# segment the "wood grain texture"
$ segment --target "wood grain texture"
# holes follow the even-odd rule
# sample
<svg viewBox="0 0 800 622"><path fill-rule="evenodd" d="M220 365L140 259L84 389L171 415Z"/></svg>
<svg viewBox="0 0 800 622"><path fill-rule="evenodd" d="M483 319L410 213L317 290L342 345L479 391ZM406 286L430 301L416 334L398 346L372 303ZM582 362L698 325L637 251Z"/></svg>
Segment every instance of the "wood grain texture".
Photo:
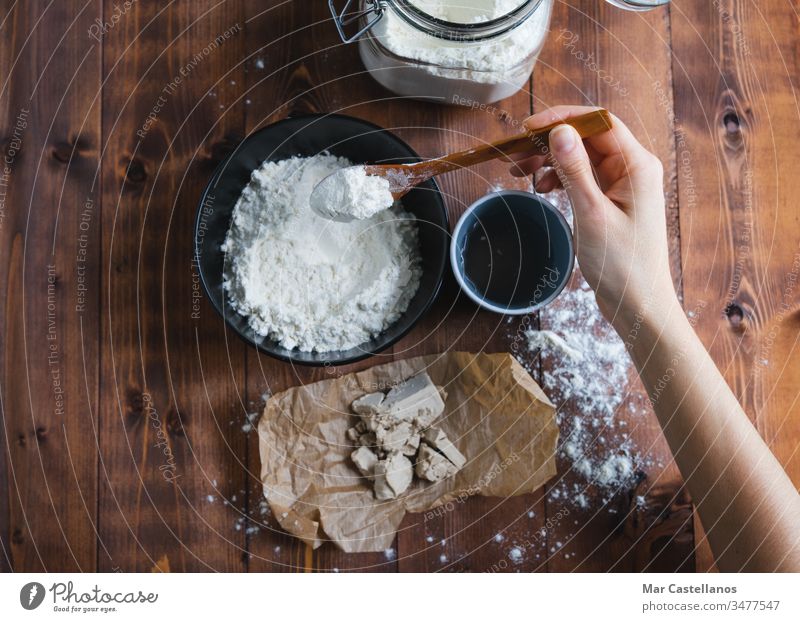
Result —
<svg viewBox="0 0 800 622"><path fill-rule="evenodd" d="M114 0L46 2L30 0L0 11L0 153L16 152L0 185L0 286L6 295L0 311L0 448L0 571L81 570L311 572L354 571L534 571L711 570L714 559L633 371L622 406L636 447L651 457L637 485L583 511L552 497L553 488L506 500L474 498L426 515L408 515L390 552L347 556L328 543L315 552L282 532L262 504L257 434L247 425L267 394L391 360L448 350L509 351L517 324L475 308L448 275L440 298L421 323L392 349L370 360L339 368L299 368L274 361L242 343L201 296L192 254L193 220L202 189L216 166L247 133L289 115L331 111L363 118L394 131L426 158L519 133L522 120L535 110L562 103L599 104L615 112L663 162L674 283L713 357L796 484L800 484L800 367L796 364L800 319L800 225L795 204L797 144L791 132L800 111L792 83L800 71L795 10L790 3L723 0L705 3L674 0L670 9L641 14L623 12L596 0L556 1L550 37L528 88L485 112L399 99L369 78L354 46L340 43L324 1L176 0L166 3L137 2L112 23ZM492 162L440 178L452 225L467 205L493 188L530 188L529 180L513 180L504 163ZM546 310L531 322L546 329L555 320ZM542 383L551 369L532 360L535 377ZM63 409L54 402L55 381L65 390ZM568 405L561 412L565 419L582 414ZM564 460L558 476L574 481Z"/></svg>
<svg viewBox="0 0 800 622"><path fill-rule="evenodd" d="M102 569L149 570L164 556L173 571L240 571L246 568L244 510L246 505L243 473L244 439L241 431L244 373L244 345L237 340L227 341L222 320L208 307L200 304L196 267L192 264L194 214L203 188L215 167L243 136L242 111L228 111L242 83L243 20L239 2L185 1L167 4L137 3L104 38L104 153L103 168L104 252L102 338L103 383L102 387L100 533L110 555Z"/></svg>
<svg viewBox="0 0 800 622"><path fill-rule="evenodd" d="M625 425L634 454L638 454L639 482L635 489L627 485L610 491L598 490L570 468L571 462L561 457L559 475L548 498L547 568L554 571L627 571L688 569L692 563L692 516L677 468L671 464L671 455L636 374L631 365L626 385L614 388L626 396L616 409L615 420ZM557 4L551 37L535 76L535 107L538 111L560 103L604 106L619 116L646 147L659 156L664 164L668 222L672 244L672 269L676 284L680 284L680 265L672 119L669 13L662 9L646 13L622 12L604 3L586 1ZM571 422L576 418L588 427L597 415L567 399L560 407L563 439L571 432ZM605 455L604 436L619 436L619 425L595 427L589 449L590 455ZM561 491L577 488L590 499L588 509L559 497ZM541 328L549 329L554 321L549 308L541 311ZM611 328L598 328L598 340ZM569 330L586 330L586 326L576 325ZM577 277L571 287L580 287ZM544 364L545 373L554 370Z"/></svg>
<svg viewBox="0 0 800 622"><path fill-rule="evenodd" d="M800 291L796 285L800 269L800 254L796 198L800 185L796 174L797 144L791 128L798 120L798 101L793 83L800 69L797 51L797 10L788 3L757 3L744 0L721 0L710 3L675 2L672 11L673 60L676 130L683 152L678 178L681 209L681 234L685 304L689 307L702 305L704 312L697 317L697 331L741 403L794 482L800 486L800 457L798 453L798 400L800 396L800 369L796 363L800 325ZM699 571L712 568L711 555L701 539Z"/></svg>
<svg viewBox="0 0 800 622"><path fill-rule="evenodd" d="M270 11L262 10L248 21L248 80L250 105L247 109L248 131L287 115L317 112L335 112L356 116L393 130L424 157L432 157L482 141L490 141L508 135L530 112L529 93L522 92L490 113L474 114L469 110L401 100L375 83L363 69L355 46L341 44L323 2L309 7L295 3ZM344 555L329 544L310 555L302 555L302 546L268 530L252 540L253 565L259 560L259 568L311 569L418 570L445 568L484 569L490 566L478 547L510 522L499 512L495 521L486 519L498 502L475 500L423 529L420 516L410 516L404 523L394 550L382 554ZM457 296L457 288L452 278L448 278L442 298L421 324L388 353L348 367L311 370L277 363L254 351L248 352L248 394L257 398L265 391L275 392L297 384L324 379L389 360L444 351L449 348L501 350L502 318L478 312L475 307ZM515 182L507 174L507 164L493 163L447 175L440 180L452 223L468 204L496 185L529 188L528 181ZM257 439L253 438L249 449L252 499L259 497ZM516 504L527 511L530 501L506 502L504 508ZM274 43L277 32L292 35ZM435 535L435 546L426 539Z"/></svg>
<svg viewBox="0 0 800 622"><path fill-rule="evenodd" d="M317 111L319 94L309 72L309 63L314 61L316 36L325 30L324 26L313 26L320 16L294 3L248 3L246 18L246 52L242 58L246 72L246 102L244 116L247 133L290 115ZM258 533L252 534L248 542L250 558L249 569L255 572L301 572L314 570L317 566L311 549L283 532L271 515L261 516L262 522ZM255 411L264 407L264 397L298 384L325 377L321 371L281 364L249 347L246 356L246 394ZM247 487L250 512L254 512L263 500L257 432L249 435L247 450ZM353 566L359 567L363 562L354 561Z"/></svg>
<svg viewBox="0 0 800 622"><path fill-rule="evenodd" d="M0 242L4 269L0 277L3 294L0 378L4 443L0 483L4 499L0 520L4 557L0 564L5 569L32 571L93 571L99 551L95 534L97 487L96 431L97 427L99 262L100 256L97 172L100 140L100 58L98 46L85 35L100 4L66 1L61 3L33 2L18 4L3 12L0 40L0 141L3 206L0 216ZM84 215L88 217L86 229L79 227ZM78 295L79 282L88 289Z"/></svg>

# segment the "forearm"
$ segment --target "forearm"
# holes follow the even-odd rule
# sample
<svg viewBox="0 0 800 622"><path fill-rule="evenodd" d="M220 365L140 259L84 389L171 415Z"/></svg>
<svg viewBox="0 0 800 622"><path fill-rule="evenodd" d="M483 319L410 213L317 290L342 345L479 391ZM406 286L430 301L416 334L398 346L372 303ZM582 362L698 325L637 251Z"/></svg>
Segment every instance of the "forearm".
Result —
<svg viewBox="0 0 800 622"><path fill-rule="evenodd" d="M677 300L672 297L655 309L638 313L617 313L614 325L627 344L679 467L686 481L706 530L720 569L727 571L749 570L753 571L800 570L800 497L789 479L746 415L687 320Z"/></svg>
<svg viewBox="0 0 800 622"><path fill-rule="evenodd" d="M514 164L518 174L532 174L552 163L555 167L537 180L537 190L545 193L562 184L573 206L578 259L584 276L595 291L601 308L627 343L679 467L684 476L704 524L720 568L727 570L800 570L800 498L788 477L757 433L687 321L674 294L668 268L669 263L663 191L660 183L664 170L659 160L642 146L619 118L613 116L610 130L584 140L567 124L550 131L548 159L533 152ZM579 107L559 107L536 114L525 122L528 127L538 127L588 111Z"/></svg>

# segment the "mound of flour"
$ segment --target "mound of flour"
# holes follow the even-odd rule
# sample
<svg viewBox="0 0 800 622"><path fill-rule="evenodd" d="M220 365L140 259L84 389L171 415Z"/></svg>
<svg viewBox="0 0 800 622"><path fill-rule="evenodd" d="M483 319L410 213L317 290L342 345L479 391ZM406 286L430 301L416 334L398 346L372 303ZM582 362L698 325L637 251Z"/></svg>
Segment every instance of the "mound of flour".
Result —
<svg viewBox="0 0 800 622"><path fill-rule="evenodd" d="M278 162L266 162L254 172L236 205L223 249L226 254L224 286L235 309L248 318L249 325L257 334L270 337L289 349L324 352L355 347L383 331L404 312L418 288L421 273L416 224L413 217L399 209L383 211L368 219L344 223L333 222L316 214L308 203L314 186L330 174L352 164L345 159L326 154L308 158L296 157Z"/></svg>

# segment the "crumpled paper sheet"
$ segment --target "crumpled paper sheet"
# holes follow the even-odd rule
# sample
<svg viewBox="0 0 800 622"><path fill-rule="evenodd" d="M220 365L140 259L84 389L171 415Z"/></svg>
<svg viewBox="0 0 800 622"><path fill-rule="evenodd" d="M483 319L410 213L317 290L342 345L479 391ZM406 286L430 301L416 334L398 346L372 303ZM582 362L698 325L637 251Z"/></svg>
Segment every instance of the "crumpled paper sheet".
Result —
<svg viewBox="0 0 800 622"><path fill-rule="evenodd" d="M558 436L554 407L530 375L510 354L477 354L450 352L379 365L361 372L290 389L269 398L258 426L262 483L270 508L283 529L316 548L329 539L346 552L382 551L390 547L405 512L421 512L470 495L505 497L534 492L556 473L555 452ZM345 432L359 420L349 409L351 402L364 394L386 389L424 370L446 391L445 411L435 425L440 426L469 462L453 477L437 483L417 481L398 499L380 502L374 498L371 483L360 475L348 457L355 448Z"/></svg>

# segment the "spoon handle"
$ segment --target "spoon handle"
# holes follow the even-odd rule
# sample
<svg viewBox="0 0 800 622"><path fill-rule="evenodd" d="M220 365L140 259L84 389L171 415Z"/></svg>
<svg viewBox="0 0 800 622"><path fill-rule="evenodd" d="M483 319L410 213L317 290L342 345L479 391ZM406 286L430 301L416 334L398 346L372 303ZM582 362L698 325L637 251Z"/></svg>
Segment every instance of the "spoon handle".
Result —
<svg viewBox="0 0 800 622"><path fill-rule="evenodd" d="M611 118L607 110L599 109L575 117L556 122L546 126L491 143L451 154L418 164L432 164L436 169L435 175L495 159L510 154L526 151L545 155L549 149L549 134L557 126L567 124L575 128L583 139L611 129L612 125Z"/></svg>
<svg viewBox="0 0 800 622"><path fill-rule="evenodd" d="M438 175L515 153L526 151L536 154L547 154L549 147L549 134L557 125L568 124L575 128L583 139L612 129L611 115L604 108L590 112L491 143L440 157L411 164L393 165L369 165L365 166L367 174L382 176L389 180L391 191L395 199L399 199L416 186Z"/></svg>

